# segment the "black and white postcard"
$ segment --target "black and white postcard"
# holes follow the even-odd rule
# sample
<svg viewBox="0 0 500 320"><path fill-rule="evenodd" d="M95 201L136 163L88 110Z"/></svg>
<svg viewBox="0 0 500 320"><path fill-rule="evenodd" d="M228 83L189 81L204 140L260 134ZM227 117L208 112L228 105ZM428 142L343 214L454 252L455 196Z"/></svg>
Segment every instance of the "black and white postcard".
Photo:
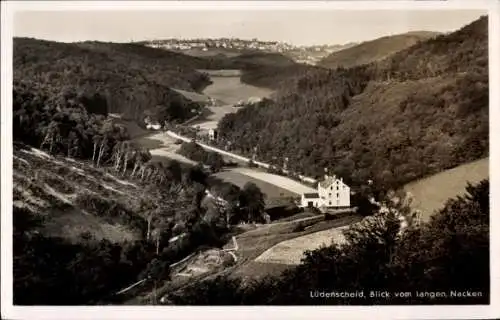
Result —
<svg viewBox="0 0 500 320"><path fill-rule="evenodd" d="M499 4L495 1L197 1L2 1L2 100L1 111L2 317L6 319L234 319L371 318L420 319L499 318L499 253L498 176L493 163L499 163Z"/></svg>

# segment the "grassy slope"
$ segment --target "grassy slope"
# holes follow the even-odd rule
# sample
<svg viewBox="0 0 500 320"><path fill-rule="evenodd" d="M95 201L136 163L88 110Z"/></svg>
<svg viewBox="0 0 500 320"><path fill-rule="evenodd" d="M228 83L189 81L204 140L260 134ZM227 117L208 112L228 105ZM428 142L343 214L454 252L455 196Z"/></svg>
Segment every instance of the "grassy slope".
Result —
<svg viewBox="0 0 500 320"><path fill-rule="evenodd" d="M117 242L141 238L140 232L124 224L118 220L110 220L100 216L95 212L89 211L76 204L76 199L80 194L88 192L96 196L116 201L116 203L130 209L136 208L142 189L134 182L130 182L125 178L106 173L104 169L96 169L85 163L69 160L63 157L51 157L35 149L21 149L16 147L14 151L13 167L14 207L24 207L44 218L44 223L39 231L46 236L61 236L72 241L78 241L81 234L87 232L91 234L97 239L105 238L111 241Z"/></svg>
<svg viewBox="0 0 500 320"><path fill-rule="evenodd" d="M259 179L256 179L246 175L233 171L223 171L213 175L216 177L225 181L233 184L241 188L247 183L251 182L256 184L266 196L266 203L271 203L273 200L283 198L297 197L298 195L294 193L287 190L283 189Z"/></svg>
<svg viewBox="0 0 500 320"><path fill-rule="evenodd" d="M255 261L253 260L271 247L283 241L306 235L320 231L347 225L360 221L361 217L355 216L344 216L334 220L325 221L322 215L305 222L310 228L303 231L294 231L298 224L305 224L301 221L296 221L288 223L278 223L262 226L255 229L240 234L236 236L239 250L235 251L239 261L234 265L223 270L218 268L204 274L193 277L178 278L174 281L164 283L162 287L158 289L157 295L160 297L164 295L177 290L181 290L187 286L196 285L197 282L212 278L222 274L226 274L237 277L241 277L245 280L257 279L269 275L275 275L284 271L288 266L283 264L265 263ZM134 298L126 303L132 305L149 303L152 293L147 293ZM233 241L229 241L224 247L226 249L234 247Z"/></svg>
<svg viewBox="0 0 500 320"><path fill-rule="evenodd" d="M422 218L426 221L437 210L441 209L448 199L464 194L467 182L476 183L484 179L489 179L489 158L486 158L465 164L413 182L406 185L404 189L409 192L413 197L412 208L419 210L423 213Z"/></svg>
<svg viewBox="0 0 500 320"><path fill-rule="evenodd" d="M324 58L316 65L329 68L346 67L352 67L357 65L366 64L374 61L381 60L395 53L411 46L421 41L426 40L437 35L437 33L431 32L412 32L404 34L396 35L379 38L374 40L365 42L349 48L335 52Z"/></svg>

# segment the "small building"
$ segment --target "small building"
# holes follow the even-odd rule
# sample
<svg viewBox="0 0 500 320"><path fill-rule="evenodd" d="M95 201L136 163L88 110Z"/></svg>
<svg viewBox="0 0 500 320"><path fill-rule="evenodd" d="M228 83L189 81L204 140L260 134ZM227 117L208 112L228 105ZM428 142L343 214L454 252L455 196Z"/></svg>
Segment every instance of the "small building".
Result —
<svg viewBox="0 0 500 320"><path fill-rule="evenodd" d="M302 195L301 202L301 206L304 207L319 207L320 205L320 197L318 193L305 193Z"/></svg>
<svg viewBox="0 0 500 320"><path fill-rule="evenodd" d="M217 130L213 129L209 129L208 134L209 140L213 141L217 139Z"/></svg>

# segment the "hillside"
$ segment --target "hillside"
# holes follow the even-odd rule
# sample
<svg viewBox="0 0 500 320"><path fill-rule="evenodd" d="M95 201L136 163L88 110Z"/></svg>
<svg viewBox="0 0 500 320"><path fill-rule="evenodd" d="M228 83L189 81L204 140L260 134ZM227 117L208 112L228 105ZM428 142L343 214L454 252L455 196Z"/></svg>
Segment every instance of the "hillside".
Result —
<svg viewBox="0 0 500 320"><path fill-rule="evenodd" d="M235 57L232 57L231 60L241 65L250 65L271 66L282 67L295 65L294 60L282 54L278 53L273 53L256 52L252 53L244 53Z"/></svg>
<svg viewBox="0 0 500 320"><path fill-rule="evenodd" d="M14 81L30 83L45 87L53 91L61 91L70 88L89 100L94 100L95 103L86 103L92 112L104 114L108 112L123 114L127 117L141 121L147 111L159 120L185 120L193 116L192 109L196 109L200 106L186 99L170 88L199 91L210 83L207 75L195 71L195 69L210 68L210 62L176 53L144 47L140 45L87 42L69 44L23 38L14 38Z"/></svg>
<svg viewBox="0 0 500 320"><path fill-rule="evenodd" d="M338 67L350 67L365 64L384 59L395 53L412 46L422 41L425 41L438 35L438 33L432 32L423 32L411 32L403 34L388 36L361 43L343 50L337 51L320 60L317 64L319 66L334 69Z"/></svg>
<svg viewBox="0 0 500 320"><path fill-rule="evenodd" d="M399 187L408 182L488 155L488 49L487 18L484 17L449 35L442 35L399 52L383 61L347 69L327 70L315 69L278 91L275 101L267 100L255 105L244 108L222 119L219 128L222 145L231 140L234 151L249 155L257 145L257 159L267 162L282 162L284 157L288 157L291 170L309 176L321 176L325 167L355 185L364 184L369 178L382 188Z"/></svg>
<svg viewBox="0 0 500 320"><path fill-rule="evenodd" d="M161 279L168 278L169 265L185 257L202 245L215 247L228 230L225 226L219 228L216 218L207 223L205 212L200 206L206 184L206 175L201 168L184 167L174 161L155 161L149 151L130 138L142 133L127 131L126 120L95 113L87 110L101 103L97 97L90 101L78 93L78 87L64 87L31 81L15 81L13 91L13 121L14 157L13 175L14 261L14 303L22 305L44 304L69 305L108 302L116 298L113 293L139 279L145 279L151 274ZM170 245L169 239L183 233L183 240ZM147 281L143 284L147 288L153 284ZM211 216L220 217L212 212Z"/></svg>
<svg viewBox="0 0 500 320"><path fill-rule="evenodd" d="M450 169L405 185L404 189L411 194L412 199L411 207L424 213L422 217L423 221L428 221L433 213L443 208L448 199L465 195L467 183L475 184L484 179L488 179L489 175L489 158L485 158Z"/></svg>

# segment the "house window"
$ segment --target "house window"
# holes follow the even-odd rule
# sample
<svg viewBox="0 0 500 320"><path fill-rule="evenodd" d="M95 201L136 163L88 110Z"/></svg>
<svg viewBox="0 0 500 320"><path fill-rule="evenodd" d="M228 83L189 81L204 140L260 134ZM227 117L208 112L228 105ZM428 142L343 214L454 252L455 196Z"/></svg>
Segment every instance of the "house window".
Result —
<svg viewBox="0 0 500 320"><path fill-rule="evenodd" d="M333 190L333 186L332 185L330 189Z"/></svg>
<svg viewBox="0 0 500 320"><path fill-rule="evenodd" d="M330 207L332 204L332 202L330 200L329 203Z"/></svg>
<svg viewBox="0 0 500 320"><path fill-rule="evenodd" d="M339 190L339 186L337 185L336 189Z"/></svg>
<svg viewBox="0 0 500 320"><path fill-rule="evenodd" d="M336 193L336 197L339 198L339 193Z"/></svg>
<svg viewBox="0 0 500 320"><path fill-rule="evenodd" d="M333 194L329 193L329 197L333 196L331 195Z"/></svg>

